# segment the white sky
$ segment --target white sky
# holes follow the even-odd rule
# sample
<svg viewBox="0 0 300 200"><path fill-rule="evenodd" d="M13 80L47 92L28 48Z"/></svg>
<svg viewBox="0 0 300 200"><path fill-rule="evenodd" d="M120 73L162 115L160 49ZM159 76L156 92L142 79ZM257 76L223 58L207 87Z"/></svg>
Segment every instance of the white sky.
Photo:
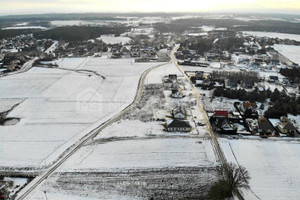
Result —
<svg viewBox="0 0 300 200"><path fill-rule="evenodd" d="M54 12L59 13L64 12L68 13L75 12L219 12L226 11L241 12L245 11L258 12L275 12L300 14L300 0L0 0L0 15L19 14L29 14Z"/></svg>

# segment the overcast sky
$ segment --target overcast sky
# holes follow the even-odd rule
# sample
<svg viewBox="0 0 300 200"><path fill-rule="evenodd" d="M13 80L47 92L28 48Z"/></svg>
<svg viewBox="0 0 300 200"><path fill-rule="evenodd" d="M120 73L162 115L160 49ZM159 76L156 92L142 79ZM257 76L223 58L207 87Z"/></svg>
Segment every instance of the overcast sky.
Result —
<svg viewBox="0 0 300 200"><path fill-rule="evenodd" d="M300 14L300 0L0 0L0 15L19 14L23 14L58 13L85 12L224 12L222 11L229 12L274 12Z"/></svg>

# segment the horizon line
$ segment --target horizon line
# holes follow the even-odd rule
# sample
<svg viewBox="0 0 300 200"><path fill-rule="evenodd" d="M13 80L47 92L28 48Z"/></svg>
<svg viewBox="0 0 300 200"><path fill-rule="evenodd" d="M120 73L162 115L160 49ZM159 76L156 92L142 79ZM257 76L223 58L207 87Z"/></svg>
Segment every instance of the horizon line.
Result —
<svg viewBox="0 0 300 200"><path fill-rule="evenodd" d="M54 12L34 13L13 14L1 14L0 12L0 17L19 16L24 16L29 15L33 16L44 15L52 15L67 14L71 15L72 14L234 14L245 15L254 14L269 15L273 14L290 15L300 16L300 14L291 12L281 11L275 11L273 10L265 11L259 10L261 11L197 11L199 12L194 11L188 12L190 11L174 11L170 12L166 11L129 11L107 12L109 11L101 12L79 12L81 11L75 12Z"/></svg>

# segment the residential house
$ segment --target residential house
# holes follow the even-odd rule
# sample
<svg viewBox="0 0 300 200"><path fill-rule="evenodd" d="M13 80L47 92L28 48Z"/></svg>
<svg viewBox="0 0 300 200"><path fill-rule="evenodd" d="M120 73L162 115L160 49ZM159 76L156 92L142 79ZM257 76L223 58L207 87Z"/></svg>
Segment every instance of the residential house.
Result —
<svg viewBox="0 0 300 200"><path fill-rule="evenodd" d="M121 51L123 55L128 55L130 53L129 49L123 46L124 47L121 47L120 51Z"/></svg>
<svg viewBox="0 0 300 200"><path fill-rule="evenodd" d="M236 134L236 130L233 125L230 121L228 117L229 117L229 115L228 111L222 110L216 110L214 115L210 118L210 122L212 126L213 130L221 134Z"/></svg>
<svg viewBox="0 0 300 200"><path fill-rule="evenodd" d="M262 135L273 135L277 134L276 130L275 129L269 120L264 117L262 117L258 119L258 133Z"/></svg>
<svg viewBox="0 0 300 200"><path fill-rule="evenodd" d="M172 92L171 97L174 98L183 98L183 96L182 92L180 88L175 88L177 89L172 89Z"/></svg>
<svg viewBox="0 0 300 200"><path fill-rule="evenodd" d="M272 82L277 83L279 80L278 76L271 76L273 75L269 76L269 82Z"/></svg>
<svg viewBox="0 0 300 200"><path fill-rule="evenodd" d="M218 117L223 117L228 118L229 114L228 111L220 110L216 110L215 113L215 117L220 118Z"/></svg>
<svg viewBox="0 0 300 200"><path fill-rule="evenodd" d="M229 120L232 122L236 123L240 123L242 121L242 117L239 112L230 112L228 115Z"/></svg>
<svg viewBox="0 0 300 200"><path fill-rule="evenodd" d="M118 58L121 58L122 57L122 53L118 52L114 52L113 54L112 52L111 58L116 58L114 59Z"/></svg>
<svg viewBox="0 0 300 200"><path fill-rule="evenodd" d="M291 85L289 78L283 78L282 81L283 84L289 86Z"/></svg>
<svg viewBox="0 0 300 200"><path fill-rule="evenodd" d="M195 79L198 80L204 79L203 78L203 76L204 72L202 71L197 71L195 75Z"/></svg>
<svg viewBox="0 0 300 200"><path fill-rule="evenodd" d="M293 137L299 134L299 132L295 126L287 119L288 118L284 116L280 118L280 122L278 123L276 127L279 131L280 132L284 134L288 134L286 135L291 136Z"/></svg>
<svg viewBox="0 0 300 200"><path fill-rule="evenodd" d="M192 128L189 122L187 121L182 120L174 119L175 120L167 121L166 126L166 130L169 132L188 132L192 130Z"/></svg>
<svg viewBox="0 0 300 200"><path fill-rule="evenodd" d="M250 118L257 118L258 115L257 110L257 106L255 102L251 103L253 102L242 102L244 103L240 104L239 108L240 112L245 116L243 117Z"/></svg>
<svg viewBox="0 0 300 200"><path fill-rule="evenodd" d="M278 129L281 133L286 134L289 136L295 137L294 136L297 134L299 134L298 130L297 130L291 122L286 122L288 123L279 123L277 126Z"/></svg>
<svg viewBox="0 0 300 200"><path fill-rule="evenodd" d="M201 87L203 84L203 80L196 80L195 83L196 88L197 87Z"/></svg>
<svg viewBox="0 0 300 200"><path fill-rule="evenodd" d="M181 119L181 120L185 119L186 115L186 110L182 107L178 107L172 110L172 115L173 119Z"/></svg>
<svg viewBox="0 0 300 200"><path fill-rule="evenodd" d="M249 129L252 133L257 133L258 131L258 120L256 119L247 118L246 121L246 123Z"/></svg>
<svg viewBox="0 0 300 200"><path fill-rule="evenodd" d="M169 80L172 82L176 82L177 80L177 74L169 74Z"/></svg>
<svg viewBox="0 0 300 200"><path fill-rule="evenodd" d="M211 121L212 126L214 130L215 131L221 134L236 134L236 130L233 125L232 125L227 117L215 117L217 118L213 118Z"/></svg>

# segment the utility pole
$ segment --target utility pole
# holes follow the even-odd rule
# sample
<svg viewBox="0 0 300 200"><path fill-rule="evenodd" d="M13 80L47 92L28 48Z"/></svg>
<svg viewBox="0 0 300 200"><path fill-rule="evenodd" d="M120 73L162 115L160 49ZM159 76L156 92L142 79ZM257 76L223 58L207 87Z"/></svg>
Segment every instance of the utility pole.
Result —
<svg viewBox="0 0 300 200"><path fill-rule="evenodd" d="M45 190L44 192L46 200L48 200L47 195Z"/></svg>

